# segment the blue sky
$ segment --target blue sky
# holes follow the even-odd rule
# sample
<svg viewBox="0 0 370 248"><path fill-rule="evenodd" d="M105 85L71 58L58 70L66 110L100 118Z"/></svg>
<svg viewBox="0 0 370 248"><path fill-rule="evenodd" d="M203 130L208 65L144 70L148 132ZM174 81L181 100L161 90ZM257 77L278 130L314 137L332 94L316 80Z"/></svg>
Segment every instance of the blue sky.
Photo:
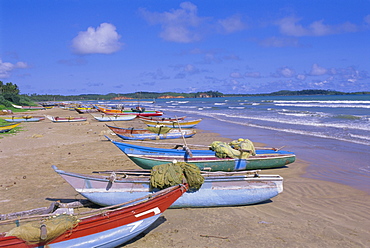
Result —
<svg viewBox="0 0 370 248"><path fill-rule="evenodd" d="M280 90L326 89L349 92L370 91L370 0L312 0L308 1L262 0L212 0L190 1L163 0L159 1L135 0L0 0L0 81L16 83L23 94L57 94L64 95L122 93L130 93L139 91L158 92L172 91L185 93L212 90L224 93L268 93Z"/></svg>

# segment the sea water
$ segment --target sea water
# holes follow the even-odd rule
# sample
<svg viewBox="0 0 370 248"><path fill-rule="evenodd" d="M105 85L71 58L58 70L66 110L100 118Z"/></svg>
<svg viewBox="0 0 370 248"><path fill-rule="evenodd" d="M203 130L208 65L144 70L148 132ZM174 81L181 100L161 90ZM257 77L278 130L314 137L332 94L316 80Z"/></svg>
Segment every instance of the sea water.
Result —
<svg viewBox="0 0 370 248"><path fill-rule="evenodd" d="M370 95L341 95L339 96L263 96L207 98L171 99L156 99L154 103L140 104L148 109L163 110L166 116L188 116L187 119L196 118L203 118L202 122L196 128L217 132L225 137L233 139L242 138L247 138L253 141L295 152L298 158L310 163L305 176L313 178L337 182L370 192Z"/></svg>

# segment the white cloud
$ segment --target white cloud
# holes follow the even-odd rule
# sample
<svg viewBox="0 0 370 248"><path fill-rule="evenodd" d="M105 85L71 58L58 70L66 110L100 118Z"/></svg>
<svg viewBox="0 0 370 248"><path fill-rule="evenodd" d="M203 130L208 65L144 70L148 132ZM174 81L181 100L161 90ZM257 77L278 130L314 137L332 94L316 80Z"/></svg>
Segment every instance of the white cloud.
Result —
<svg viewBox="0 0 370 248"><path fill-rule="evenodd" d="M294 76L295 75L295 71L293 69L286 67L281 67L283 68L278 68L274 74L272 74L272 76L277 77L282 77L289 78Z"/></svg>
<svg viewBox="0 0 370 248"><path fill-rule="evenodd" d="M370 15L368 15L364 17L364 22L368 25L370 25Z"/></svg>
<svg viewBox="0 0 370 248"><path fill-rule="evenodd" d="M0 78L8 78L11 76L11 72L16 69L21 69L28 68L28 67L27 63L23 62L18 62L14 64L13 64L9 62L2 62L1 58L0 61Z"/></svg>
<svg viewBox="0 0 370 248"><path fill-rule="evenodd" d="M337 25L329 25L322 23L325 21L321 20L315 21L306 27L298 23L301 19L294 17L287 17L275 22L279 27L281 33L286 35L299 37L302 36L322 36L335 34L351 32L355 32L360 29L354 24L347 22Z"/></svg>
<svg viewBox="0 0 370 248"><path fill-rule="evenodd" d="M261 76L260 72L247 72L249 73L245 73L246 78L247 77L256 78L260 78Z"/></svg>
<svg viewBox="0 0 370 248"><path fill-rule="evenodd" d="M297 38L285 37L276 37L274 36L263 40L259 42L260 45L264 47L299 47L300 45Z"/></svg>
<svg viewBox="0 0 370 248"><path fill-rule="evenodd" d="M199 27L203 20L203 18L200 18L197 14L197 6L189 2L184 2L180 4L180 9L174 9L168 12L158 13L154 12L150 12L144 9L139 10L143 16L149 23L153 24L160 24L162 27L162 31L159 36L164 39L164 40L183 43L188 43L200 40L201 36L199 32L198 33L196 29Z"/></svg>
<svg viewBox="0 0 370 248"><path fill-rule="evenodd" d="M230 77L235 78L243 78L243 75L241 73L237 72L232 72L230 75Z"/></svg>
<svg viewBox="0 0 370 248"><path fill-rule="evenodd" d="M105 54L109 54L119 51L123 44L118 40L122 37L116 32L116 27L109 23L103 23L97 28L90 27L85 31L81 31L72 41L72 47L75 53L80 54L92 54L96 53Z"/></svg>
<svg viewBox="0 0 370 248"><path fill-rule="evenodd" d="M218 22L221 26L224 32L229 33L240 31L246 28L246 26L241 19L241 16L239 15L235 15L228 18L220 20Z"/></svg>
<svg viewBox="0 0 370 248"><path fill-rule="evenodd" d="M317 76L323 75L328 73L328 70L327 69L316 64L313 64L310 72L310 75Z"/></svg>

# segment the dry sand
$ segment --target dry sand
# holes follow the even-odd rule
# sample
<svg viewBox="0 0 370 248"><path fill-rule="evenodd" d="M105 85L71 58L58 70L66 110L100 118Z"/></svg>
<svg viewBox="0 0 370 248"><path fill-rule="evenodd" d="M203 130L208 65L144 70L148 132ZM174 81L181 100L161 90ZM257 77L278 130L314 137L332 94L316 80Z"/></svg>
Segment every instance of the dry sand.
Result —
<svg viewBox="0 0 370 248"><path fill-rule="evenodd" d="M344 185L301 177L307 164L298 158L296 162L285 168L263 171L264 174L278 174L284 177L284 192L268 202L251 206L195 209L168 209L155 225L124 247L259 247L370 247L370 195L366 193ZM98 122L87 114L88 122L74 123L53 123L47 120L37 123L25 123L21 125L23 130L15 135L1 135L0 144L1 171L0 178L0 210L1 214L48 206L52 200L66 200L83 199L68 184L51 169L51 165L55 165L60 169L73 172L88 173L95 170L107 170L140 168L133 163L117 148L105 139L104 135L111 134L103 122ZM190 144L208 145L217 140L228 140L216 134L200 130L194 137L186 140ZM78 116L77 112L55 109L34 112L33 114L48 114L56 116ZM133 121L110 123L119 126L142 126L138 120ZM182 143L182 140L165 140L166 143Z"/></svg>

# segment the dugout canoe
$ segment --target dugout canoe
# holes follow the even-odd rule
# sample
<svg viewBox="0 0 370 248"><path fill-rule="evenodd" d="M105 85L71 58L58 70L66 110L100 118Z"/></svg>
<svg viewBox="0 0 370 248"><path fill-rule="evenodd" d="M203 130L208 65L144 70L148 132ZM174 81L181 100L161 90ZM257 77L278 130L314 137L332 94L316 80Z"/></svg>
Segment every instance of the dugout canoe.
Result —
<svg viewBox="0 0 370 248"><path fill-rule="evenodd" d="M190 189L172 204L170 208L180 208L189 207L193 208L237 206L254 204L266 201L276 196L283 191L283 178L278 175L262 175L257 171L247 171L243 172L203 172L204 182L199 190L194 189ZM140 170L101 172L107 175L87 175L62 171L53 165L53 169L79 193L91 201L101 206L114 205L150 193L156 192L158 189L150 187L150 171Z"/></svg>
<svg viewBox="0 0 370 248"><path fill-rule="evenodd" d="M141 233L154 223L166 209L182 195L187 189L187 185L177 185L152 194L147 197L116 205L89 211L87 216L80 218L78 223L71 229L67 230L50 241L42 241L43 229L41 219L51 215L33 217L39 223L40 239L35 243L30 243L14 236L6 236L7 233L0 233L0 247L14 248L33 247L46 247L53 248L76 247L82 248L101 247L116 247L132 239ZM22 223L22 217L15 222ZM60 215L54 218L63 217L67 215ZM25 220L30 220L32 217L28 216Z"/></svg>
<svg viewBox="0 0 370 248"><path fill-rule="evenodd" d="M147 129L143 129L125 128L118 127L106 125L109 128L119 137L125 140L151 140L168 139L185 138L189 138L195 135L196 134L196 130L184 129L186 130L172 129L170 130L166 133L161 133L161 131L159 127L158 132L153 132Z"/></svg>
<svg viewBox="0 0 370 248"><path fill-rule="evenodd" d="M202 121L202 119L190 120L175 120L167 121L153 120L139 119L148 126L154 127L159 125L164 126L175 128L179 128L180 125L180 128L192 128L194 127Z"/></svg>
<svg viewBox="0 0 370 248"><path fill-rule="evenodd" d="M20 123L16 123L14 124L4 125L0 126L0 133L2 133L7 132L11 130L19 125L20 125Z"/></svg>
<svg viewBox="0 0 370 248"><path fill-rule="evenodd" d="M283 167L294 162L296 158L295 154L292 152L281 150L272 150L256 149L256 155L251 155L246 159L224 158L220 158L216 156L214 151L210 150L202 150L190 149L192 157L187 150L169 149L153 147L142 146L115 141L106 137L133 161L137 165L144 169L151 169L153 166L163 164L169 163L174 161L191 163L197 165L201 170L210 171L230 171L245 170L268 169Z"/></svg>

